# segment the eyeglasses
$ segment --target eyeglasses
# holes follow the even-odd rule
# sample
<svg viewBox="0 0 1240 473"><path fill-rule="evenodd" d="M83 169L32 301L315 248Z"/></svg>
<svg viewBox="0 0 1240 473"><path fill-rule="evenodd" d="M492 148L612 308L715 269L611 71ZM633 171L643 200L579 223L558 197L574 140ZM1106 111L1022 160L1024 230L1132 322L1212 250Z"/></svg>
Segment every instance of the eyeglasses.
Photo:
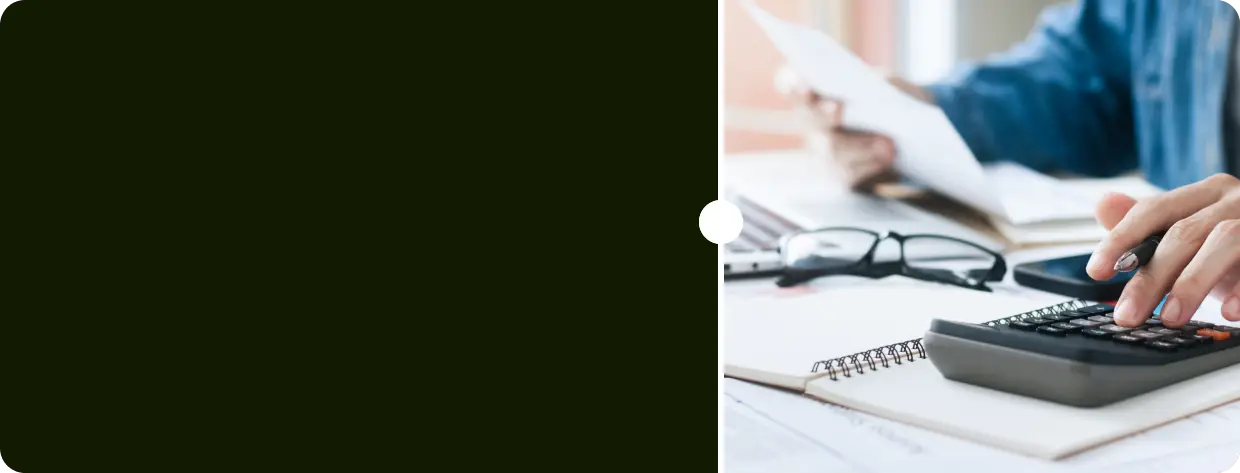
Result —
<svg viewBox="0 0 1240 473"><path fill-rule="evenodd" d="M781 238L779 248L784 263L784 273L775 283L781 287L795 286L823 276L848 275L877 279L895 275L989 292L988 281L1002 281L1006 272L1006 262L1000 254L970 242L947 236L925 234L907 235L891 232L881 234L867 229L848 227L832 227L793 233ZM894 261L875 262L875 255L881 242L888 239L896 241L899 245L899 258Z"/></svg>

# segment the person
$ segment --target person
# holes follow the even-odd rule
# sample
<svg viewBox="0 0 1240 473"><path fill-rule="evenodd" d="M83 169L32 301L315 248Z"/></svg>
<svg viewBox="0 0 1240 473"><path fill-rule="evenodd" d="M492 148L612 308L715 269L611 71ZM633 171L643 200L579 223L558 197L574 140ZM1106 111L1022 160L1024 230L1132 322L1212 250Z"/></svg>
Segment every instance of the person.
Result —
<svg viewBox="0 0 1240 473"><path fill-rule="evenodd" d="M978 62L963 65L942 81L920 86L893 76L891 83L911 96L940 107L979 161L1011 160L1043 172L1066 172L1100 178L1140 170L1151 183L1170 191L1141 201L1122 194L1109 194L1097 205L1096 218L1109 232L1092 256L1086 272L1099 281L1115 276L1114 266L1123 253L1151 235L1167 232L1150 262L1136 273L1116 303L1115 323L1130 327L1142 324L1165 297L1160 315L1168 327L1180 327L1191 318L1208 295L1222 299L1222 314L1227 320L1240 321L1240 66L1240 38L1236 10L1221 0L1081 0L1046 8L1031 34L1017 46ZM864 192L897 177L893 171L898 149L889 137L843 126L846 104L795 85L783 88L827 138L829 157L840 165L851 187Z"/></svg>

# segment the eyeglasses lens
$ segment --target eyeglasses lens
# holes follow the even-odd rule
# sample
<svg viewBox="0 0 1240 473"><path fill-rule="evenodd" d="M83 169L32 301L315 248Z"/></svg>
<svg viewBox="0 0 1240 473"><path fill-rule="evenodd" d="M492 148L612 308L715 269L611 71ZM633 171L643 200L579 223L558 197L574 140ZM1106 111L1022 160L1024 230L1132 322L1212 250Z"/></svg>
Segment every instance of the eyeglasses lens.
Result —
<svg viewBox="0 0 1240 473"><path fill-rule="evenodd" d="M912 237L905 240L903 248L905 262L910 271L942 280L971 285L979 284L985 280L989 272L996 265L996 257L982 249L972 245L949 239L930 237Z"/></svg>
<svg viewBox="0 0 1240 473"><path fill-rule="evenodd" d="M849 267L857 264L874 245L878 236L862 231L841 229L843 230L827 230L805 233L791 237L786 243L784 253L786 267L797 270L831 270Z"/></svg>

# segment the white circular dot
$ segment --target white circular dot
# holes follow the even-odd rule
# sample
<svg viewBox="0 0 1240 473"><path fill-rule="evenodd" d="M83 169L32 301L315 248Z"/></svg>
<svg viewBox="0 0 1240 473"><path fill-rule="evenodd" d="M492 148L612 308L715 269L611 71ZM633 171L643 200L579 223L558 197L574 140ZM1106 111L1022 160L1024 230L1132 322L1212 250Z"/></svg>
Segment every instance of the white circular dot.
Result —
<svg viewBox="0 0 1240 473"><path fill-rule="evenodd" d="M736 239L742 231L743 221L740 210L734 205L728 202L716 200L709 203L703 208L699 217L699 227L704 237L715 244L726 244Z"/></svg>

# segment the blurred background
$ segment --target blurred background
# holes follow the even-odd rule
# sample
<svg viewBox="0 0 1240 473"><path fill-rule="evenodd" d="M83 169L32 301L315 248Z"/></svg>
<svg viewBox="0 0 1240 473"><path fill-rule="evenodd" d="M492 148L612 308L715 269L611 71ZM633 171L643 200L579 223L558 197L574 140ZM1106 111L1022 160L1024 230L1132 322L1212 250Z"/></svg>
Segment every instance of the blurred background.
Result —
<svg viewBox="0 0 1240 473"><path fill-rule="evenodd" d="M949 72L957 62L978 59L1003 50L1022 40L1032 29L1040 12L1046 7L1065 0L753 0L758 6L783 19L817 29L840 42L874 67L919 83L932 81ZM812 145L788 103L775 88L775 74L783 63L782 57L746 12L740 0L724 0L724 51L725 153L763 150L798 149Z"/></svg>

